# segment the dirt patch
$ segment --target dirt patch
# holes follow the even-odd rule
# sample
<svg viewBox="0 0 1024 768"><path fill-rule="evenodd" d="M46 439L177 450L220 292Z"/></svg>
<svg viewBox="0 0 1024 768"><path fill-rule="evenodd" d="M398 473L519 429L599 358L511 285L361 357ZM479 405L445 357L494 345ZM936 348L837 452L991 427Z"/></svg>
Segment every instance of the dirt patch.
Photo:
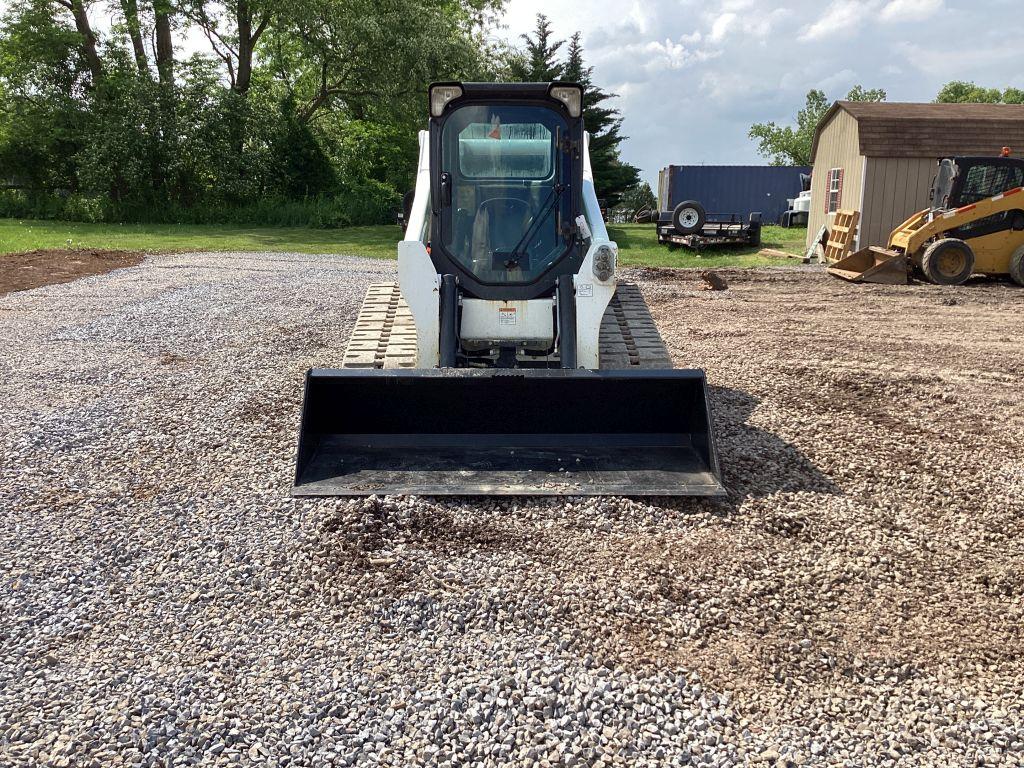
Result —
<svg viewBox="0 0 1024 768"><path fill-rule="evenodd" d="M701 622L689 637L664 629L644 649L664 647L663 656L696 666L710 678L730 687L769 686L780 680L866 679L879 674L896 678L965 664L1006 671L1024 659L1019 607L1013 605L1024 554L1018 536L1020 508L1015 489L1020 475L1019 346L1004 333L1022 293L1008 282L978 281L952 289L923 284L904 286L852 286L807 269L728 272L729 290L713 296L701 291L694 272L675 274L647 269L636 275L678 367L703 367L714 385L712 396L722 464L735 512L697 549L682 525L666 558L671 563L677 551L703 567L683 580L700 599L694 606L672 595L677 613L692 610ZM791 479L809 467L829 481L827 493ZM754 405L734 413L725 392L743 393ZM709 601L717 601L728 621L717 624ZM756 553L749 562L736 559L738 552Z"/></svg>
<svg viewBox="0 0 1024 768"><path fill-rule="evenodd" d="M0 255L0 296L19 291L27 290L53 284L66 283L82 277L103 274L119 268L138 265L144 258L142 252L99 249L38 249L33 251Z"/></svg>

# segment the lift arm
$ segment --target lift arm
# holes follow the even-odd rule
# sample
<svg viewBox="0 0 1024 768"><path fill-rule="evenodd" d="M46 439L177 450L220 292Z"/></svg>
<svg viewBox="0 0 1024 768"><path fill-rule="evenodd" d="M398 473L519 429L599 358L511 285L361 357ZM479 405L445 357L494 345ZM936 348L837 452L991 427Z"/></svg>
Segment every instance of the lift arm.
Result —
<svg viewBox="0 0 1024 768"><path fill-rule="evenodd" d="M915 214L891 233L888 245L891 250L900 250L909 255L917 253L931 239L944 233L984 218L1024 207L1024 199L1016 196L1024 192L1024 188L1019 187L959 208L946 210L925 210Z"/></svg>

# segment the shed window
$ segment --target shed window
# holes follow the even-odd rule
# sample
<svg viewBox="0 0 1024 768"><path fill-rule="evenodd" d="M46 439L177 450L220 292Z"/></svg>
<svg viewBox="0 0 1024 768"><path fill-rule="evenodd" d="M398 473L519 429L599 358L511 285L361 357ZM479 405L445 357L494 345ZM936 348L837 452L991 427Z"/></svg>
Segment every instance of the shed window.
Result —
<svg viewBox="0 0 1024 768"><path fill-rule="evenodd" d="M841 206L843 180L844 170L839 168L829 170L827 178L826 205L826 214L834 213L839 210Z"/></svg>

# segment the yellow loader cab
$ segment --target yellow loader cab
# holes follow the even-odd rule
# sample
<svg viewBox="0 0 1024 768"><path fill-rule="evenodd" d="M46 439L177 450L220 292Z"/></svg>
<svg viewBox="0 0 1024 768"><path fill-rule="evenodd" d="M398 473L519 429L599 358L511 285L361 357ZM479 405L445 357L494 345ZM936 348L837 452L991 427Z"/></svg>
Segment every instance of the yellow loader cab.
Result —
<svg viewBox="0 0 1024 768"><path fill-rule="evenodd" d="M831 275L858 282L906 283L912 271L917 272L933 283L944 285L962 284L973 274L1008 276L1020 286L1024 283L1024 161L1009 157L1005 149L1002 157L951 157L941 159L930 195L933 206L912 216L890 234L887 250L870 246L837 262L828 269Z"/></svg>

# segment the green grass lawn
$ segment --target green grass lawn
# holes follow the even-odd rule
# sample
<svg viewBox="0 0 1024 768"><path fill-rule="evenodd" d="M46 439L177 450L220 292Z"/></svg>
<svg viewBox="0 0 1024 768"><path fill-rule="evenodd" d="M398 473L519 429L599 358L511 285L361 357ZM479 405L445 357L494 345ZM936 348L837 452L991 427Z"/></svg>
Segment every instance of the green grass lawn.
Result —
<svg viewBox="0 0 1024 768"><path fill-rule="evenodd" d="M90 224L74 222L0 219L0 254L46 248L82 247L164 252L190 250L299 252L306 253L338 253L380 258L394 258L401 231L396 225L367 226L328 230L303 228L251 228L209 225ZM699 256L684 248L672 250L658 243L653 225L620 224L609 226L609 234L620 247L620 263L627 266L688 267L746 267L788 263L783 260L758 255L758 248L707 249ZM763 246L798 254L803 253L806 230L766 226L763 230Z"/></svg>
<svg viewBox="0 0 1024 768"><path fill-rule="evenodd" d="M620 263L631 266L678 267L747 267L792 264L789 260L758 255L761 248L770 248L801 256L805 250L806 228L795 228L787 229L777 226L765 226L762 230L762 246L758 247L707 248L699 255L687 248L672 249L658 242L654 226L637 224L615 224L608 227L610 237L618 244L620 251Z"/></svg>
<svg viewBox="0 0 1024 768"><path fill-rule="evenodd" d="M165 252L188 250L300 252L305 253L339 253L380 258L395 258L396 243L401 234L399 227L392 225L351 227L339 229L283 228L256 228L210 225L89 224L77 222L0 219L0 254L46 248L80 247Z"/></svg>

